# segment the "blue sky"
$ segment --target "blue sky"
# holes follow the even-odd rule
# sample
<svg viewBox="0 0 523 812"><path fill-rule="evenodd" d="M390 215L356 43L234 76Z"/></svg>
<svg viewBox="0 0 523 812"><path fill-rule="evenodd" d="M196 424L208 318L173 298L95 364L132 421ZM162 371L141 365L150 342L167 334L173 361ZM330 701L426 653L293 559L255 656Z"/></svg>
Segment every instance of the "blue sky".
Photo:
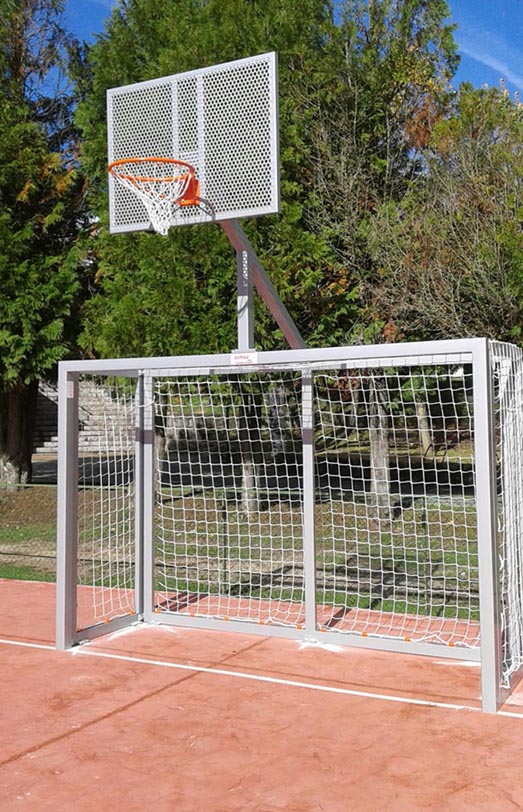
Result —
<svg viewBox="0 0 523 812"><path fill-rule="evenodd" d="M451 0L452 20L459 25L455 35L460 48L461 64L456 79L460 81L466 80L477 86L485 84L499 86L500 77L505 80L507 88L512 92L518 89L523 97L523 0Z"/></svg>
<svg viewBox="0 0 523 812"><path fill-rule="evenodd" d="M454 83L467 80L477 87L484 85L497 86L502 77L511 93L518 90L523 94L523 0L449 0L452 19L458 26L455 36L459 46L462 62ZM104 22L114 4L114 0L67 0L66 22L69 28L81 38L91 42L95 34L103 30Z"/></svg>
<svg viewBox="0 0 523 812"><path fill-rule="evenodd" d="M110 13L112 8L115 4L114 0L66 0L65 23L67 28L75 34L81 39L91 42L96 34L103 31L105 20Z"/></svg>

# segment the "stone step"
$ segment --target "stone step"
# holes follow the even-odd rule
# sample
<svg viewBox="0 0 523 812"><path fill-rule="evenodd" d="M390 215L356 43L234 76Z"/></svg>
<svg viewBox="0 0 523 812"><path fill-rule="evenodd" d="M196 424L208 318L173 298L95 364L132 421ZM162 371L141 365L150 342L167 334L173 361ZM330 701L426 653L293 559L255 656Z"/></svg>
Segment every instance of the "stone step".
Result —
<svg viewBox="0 0 523 812"><path fill-rule="evenodd" d="M113 400L109 391L104 387L99 387L91 381L79 381L79 449L98 453L100 446L114 446L114 450L134 448L134 421L131 408L125 418L120 404ZM56 453L58 445L57 436L57 407L58 395L57 388L42 381L39 388L35 429L35 454L43 454Z"/></svg>

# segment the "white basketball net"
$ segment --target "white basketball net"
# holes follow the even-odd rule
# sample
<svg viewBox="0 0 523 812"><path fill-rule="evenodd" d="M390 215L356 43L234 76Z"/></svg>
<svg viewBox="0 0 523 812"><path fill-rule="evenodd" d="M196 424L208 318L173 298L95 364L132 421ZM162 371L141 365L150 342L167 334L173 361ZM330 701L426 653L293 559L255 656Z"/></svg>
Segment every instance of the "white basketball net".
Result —
<svg viewBox="0 0 523 812"><path fill-rule="evenodd" d="M109 171L120 184L133 192L141 201L147 210L151 224L155 231L165 236L173 223L173 216L180 205L180 201L184 196L194 178L194 170L189 165L154 159L145 158L137 160L119 161L109 167Z"/></svg>

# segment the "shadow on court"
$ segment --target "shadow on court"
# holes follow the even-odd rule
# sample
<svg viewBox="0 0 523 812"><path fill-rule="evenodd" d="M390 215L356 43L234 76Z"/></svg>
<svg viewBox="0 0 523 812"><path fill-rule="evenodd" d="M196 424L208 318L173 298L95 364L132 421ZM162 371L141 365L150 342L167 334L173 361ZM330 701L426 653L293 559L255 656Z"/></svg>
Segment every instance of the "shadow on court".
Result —
<svg viewBox="0 0 523 812"><path fill-rule="evenodd" d="M467 462L426 459L419 457L392 456L390 462L390 485L392 494L404 497L429 496L474 496L473 466ZM196 449L169 453L160 465L162 487L186 491L190 489L240 490L242 485L242 461L240 455ZM317 497L319 501L331 498L349 501L370 492L371 466L369 455L339 453L318 456L316 460L316 479ZM293 453L276 458L264 457L256 461L258 488L270 495L270 501L288 500L290 494L299 499L302 488L302 464L300 455ZM88 486L107 485L128 485L134 480L134 455L104 457L94 456L81 456L79 484ZM35 484L57 484L57 461L55 457L37 457L33 458L33 480Z"/></svg>

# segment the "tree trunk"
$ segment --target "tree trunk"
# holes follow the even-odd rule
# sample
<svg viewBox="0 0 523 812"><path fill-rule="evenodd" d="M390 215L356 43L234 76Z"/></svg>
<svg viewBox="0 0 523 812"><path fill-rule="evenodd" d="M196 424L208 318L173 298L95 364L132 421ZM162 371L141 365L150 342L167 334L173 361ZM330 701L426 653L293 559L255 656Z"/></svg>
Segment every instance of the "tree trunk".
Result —
<svg viewBox="0 0 523 812"><path fill-rule="evenodd" d="M18 485L30 483L32 475L32 464L31 464L38 383L36 381L26 386L19 385L8 391L0 393L0 485L14 488Z"/></svg>
<svg viewBox="0 0 523 812"><path fill-rule="evenodd" d="M379 385L376 381L371 381L369 396L369 413L370 473L371 480L370 485L371 505L374 513L373 518L378 525L375 529L380 529L379 525L381 521L389 520L391 516L389 451L388 426L388 415L382 400Z"/></svg>
<svg viewBox="0 0 523 812"><path fill-rule="evenodd" d="M256 484L256 476L255 465L249 450L245 450L242 443L241 460L242 477L241 494L241 513L243 517L248 518L256 514L258 506Z"/></svg>
<svg viewBox="0 0 523 812"><path fill-rule="evenodd" d="M269 391L266 396L267 409L269 418L268 425L272 450L272 455L275 462L281 459L285 452L286 411L286 392L282 383L278 387Z"/></svg>
<svg viewBox="0 0 523 812"><path fill-rule="evenodd" d="M259 422L257 412L256 397L254 393L240 389L241 400L239 422L239 441L240 447L242 480L241 481L241 513L245 518L254 517L258 510L258 489L257 476L256 453L259 449Z"/></svg>
<svg viewBox="0 0 523 812"><path fill-rule="evenodd" d="M418 394L416 397L416 412L418 432L420 445L423 455L426 456L431 451L433 446L432 435L428 411L426 402L422 395Z"/></svg>

